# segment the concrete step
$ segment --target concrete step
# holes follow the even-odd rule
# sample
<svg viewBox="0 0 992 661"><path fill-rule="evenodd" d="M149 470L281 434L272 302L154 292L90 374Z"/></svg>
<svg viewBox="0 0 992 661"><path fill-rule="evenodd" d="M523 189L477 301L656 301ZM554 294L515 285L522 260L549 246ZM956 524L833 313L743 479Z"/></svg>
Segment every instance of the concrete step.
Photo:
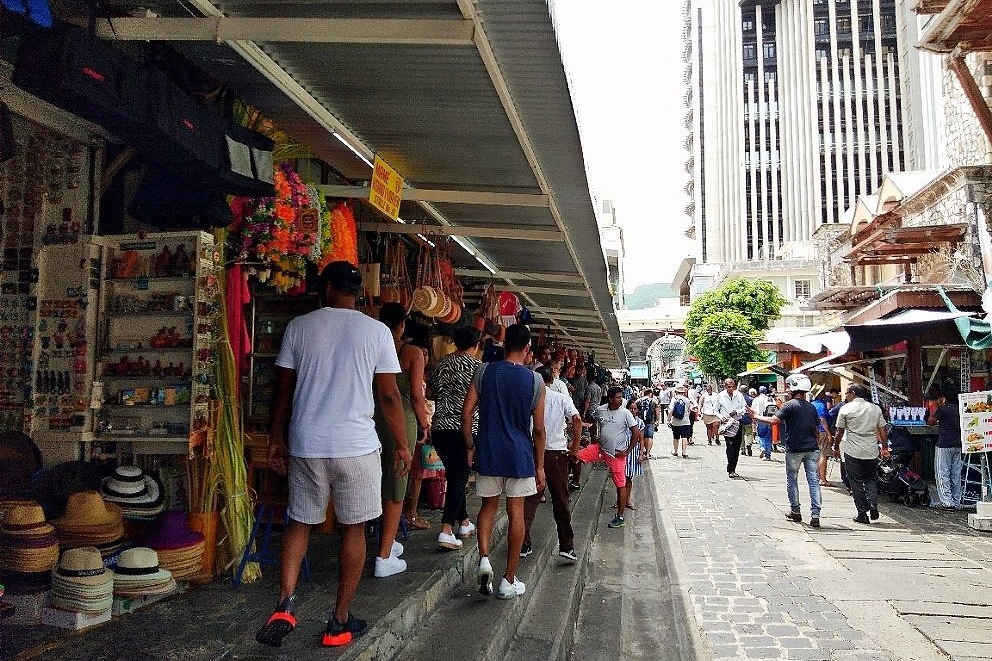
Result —
<svg viewBox="0 0 992 661"><path fill-rule="evenodd" d="M474 567L448 601L439 605L434 615L425 622L412 641L396 658L401 661L425 661L429 659L462 659L565 658L569 649L578 589L588 557L588 541L596 519L600 517L606 472L586 470L583 487L572 500L572 519L579 559L575 566L559 562L557 540L550 502L540 507L531 532L534 554L520 561L517 576L528 586L524 597L506 601L480 595L477 590ZM506 538L491 547L490 557L497 577L505 566Z"/></svg>

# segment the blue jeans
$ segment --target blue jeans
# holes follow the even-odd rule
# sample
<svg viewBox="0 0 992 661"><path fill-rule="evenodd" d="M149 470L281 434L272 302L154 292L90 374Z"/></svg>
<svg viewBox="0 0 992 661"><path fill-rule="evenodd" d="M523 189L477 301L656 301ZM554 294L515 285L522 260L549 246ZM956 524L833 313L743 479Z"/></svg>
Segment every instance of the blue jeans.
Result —
<svg viewBox="0 0 992 661"><path fill-rule="evenodd" d="M758 438L759 446L764 453L766 457L771 457L773 449L772 438L770 430L766 433L758 433Z"/></svg>
<svg viewBox="0 0 992 661"><path fill-rule="evenodd" d="M818 518L821 510L822 500L818 472L818 462L820 454L819 449L806 452L786 452L787 492L792 512L800 512L800 504L798 482L798 475L800 466L805 467L806 477L809 488L811 503L810 507L811 517Z"/></svg>
<svg viewBox="0 0 992 661"><path fill-rule="evenodd" d="M938 497L941 505L960 507L962 494L961 484L962 462L961 447L946 448L938 446L935 450L935 473Z"/></svg>

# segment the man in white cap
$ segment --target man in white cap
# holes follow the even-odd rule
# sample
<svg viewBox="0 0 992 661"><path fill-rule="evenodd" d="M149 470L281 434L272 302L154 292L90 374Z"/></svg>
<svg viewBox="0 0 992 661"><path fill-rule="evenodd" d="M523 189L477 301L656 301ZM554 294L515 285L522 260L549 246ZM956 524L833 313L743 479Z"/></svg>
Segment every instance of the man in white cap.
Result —
<svg viewBox="0 0 992 661"><path fill-rule="evenodd" d="M810 527L819 528L822 499L817 467L820 452L819 445L819 431L820 417L815 407L805 399L812 386L809 378L802 374L792 374L786 380L786 385L792 397L772 416L759 415L752 409L750 413L755 421L777 426L782 430L786 452L787 491L790 504L790 512L785 515L788 520L802 523L798 484L798 474L800 466L804 467L809 488L811 505Z"/></svg>

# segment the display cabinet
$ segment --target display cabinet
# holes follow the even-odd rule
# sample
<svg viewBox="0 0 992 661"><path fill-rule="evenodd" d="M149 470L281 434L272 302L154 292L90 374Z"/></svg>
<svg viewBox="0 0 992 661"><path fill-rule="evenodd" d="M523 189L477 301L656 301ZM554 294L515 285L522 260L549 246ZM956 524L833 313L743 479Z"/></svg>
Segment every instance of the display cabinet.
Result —
<svg viewBox="0 0 992 661"><path fill-rule="evenodd" d="M134 454L183 454L198 434L205 437L210 421L211 383L216 340L215 325L219 311L219 257L210 234L200 232L101 237L105 250L99 338L99 359L91 406L97 410L92 455L119 452L121 445Z"/></svg>
<svg viewBox="0 0 992 661"><path fill-rule="evenodd" d="M256 286L252 294L252 304L249 309L248 325L251 335L252 345L245 385L247 426L251 431L262 432L267 431L275 377L275 360L280 349L286 325L295 317L317 309L319 305L318 297L311 293L295 296L264 291L264 286Z"/></svg>

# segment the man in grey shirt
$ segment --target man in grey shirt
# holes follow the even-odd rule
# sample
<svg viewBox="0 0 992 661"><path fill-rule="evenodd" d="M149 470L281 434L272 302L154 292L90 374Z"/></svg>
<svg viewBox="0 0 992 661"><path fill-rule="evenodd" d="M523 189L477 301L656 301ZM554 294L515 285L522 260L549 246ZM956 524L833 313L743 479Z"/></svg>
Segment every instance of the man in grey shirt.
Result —
<svg viewBox="0 0 992 661"><path fill-rule="evenodd" d="M839 410L834 441L834 455L840 457L842 440L845 466L858 514L854 519L855 523L868 524L879 517L877 506L878 487L877 476L877 464L879 456L886 460L890 455L885 430L886 423L880 407L869 400L870 395L865 385L855 384L849 386L845 394L846 402Z"/></svg>

